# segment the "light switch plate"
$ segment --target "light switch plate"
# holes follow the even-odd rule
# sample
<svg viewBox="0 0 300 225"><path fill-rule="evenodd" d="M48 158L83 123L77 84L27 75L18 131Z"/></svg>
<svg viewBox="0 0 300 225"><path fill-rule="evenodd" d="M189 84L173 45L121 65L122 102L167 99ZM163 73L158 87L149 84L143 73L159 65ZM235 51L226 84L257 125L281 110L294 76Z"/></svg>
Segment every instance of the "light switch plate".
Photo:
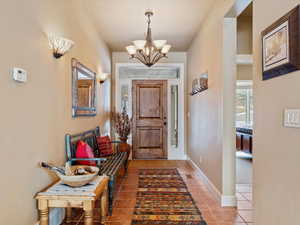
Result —
<svg viewBox="0 0 300 225"><path fill-rule="evenodd" d="M284 114L284 125L285 127L289 127L300 128L300 109L285 109Z"/></svg>
<svg viewBox="0 0 300 225"><path fill-rule="evenodd" d="M24 69L18 68L13 68L12 71L12 75L14 80L18 82L25 83L27 80L27 73Z"/></svg>

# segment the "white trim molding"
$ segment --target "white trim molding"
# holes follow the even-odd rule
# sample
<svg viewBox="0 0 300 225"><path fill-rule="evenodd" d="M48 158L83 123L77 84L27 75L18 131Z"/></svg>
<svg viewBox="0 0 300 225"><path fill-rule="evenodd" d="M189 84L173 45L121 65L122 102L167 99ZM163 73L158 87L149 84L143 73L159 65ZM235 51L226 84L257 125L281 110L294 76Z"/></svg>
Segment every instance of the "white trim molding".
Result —
<svg viewBox="0 0 300 225"><path fill-rule="evenodd" d="M186 154L181 154L175 155L177 154L171 154L173 155L168 155L168 160L187 160L188 159Z"/></svg>
<svg viewBox="0 0 300 225"><path fill-rule="evenodd" d="M208 189L213 195L218 202L221 203L221 201L222 197L220 192L219 191L216 187L205 174L196 164L189 156L187 156L190 163L197 171L198 172L197 174L198 176Z"/></svg>
<svg viewBox="0 0 300 225"><path fill-rule="evenodd" d="M237 65L253 65L253 55L240 54L236 56L236 61Z"/></svg>
<svg viewBox="0 0 300 225"><path fill-rule="evenodd" d="M237 205L237 197L235 196L230 196L222 195L221 200L221 206L224 207L236 207Z"/></svg>
<svg viewBox="0 0 300 225"><path fill-rule="evenodd" d="M168 137L168 160L186 160L185 142L186 128L185 130L186 125L185 112L186 98L184 93L186 92L185 87L185 80L186 76L184 63L158 63L152 67L150 73L142 74L141 71L150 71L147 67L138 63L115 63L115 96L114 96L116 111L121 111L121 93L122 85L128 86L128 100L129 98L128 107L128 113L130 117L132 114L132 98L131 94L132 86L132 80L167 80L168 84L168 94L167 96L168 100ZM179 126L178 133L178 145L179 146L175 147L171 145L170 131L171 127L171 118L170 114L171 110L171 85L178 85L178 118L179 116L178 125ZM169 74L162 73L155 76L151 75L152 72L158 69L160 71L169 71ZM120 73L120 68L126 68L125 75ZM134 75L132 70L139 69ZM170 71L174 71L172 76L170 76ZM130 76L126 76L129 74L133 74ZM129 142L130 144L130 137Z"/></svg>
<svg viewBox="0 0 300 225"><path fill-rule="evenodd" d="M218 202L219 202L222 207L236 207L237 205L237 200L236 196L230 196L222 195L215 185L214 185L201 169L196 164L189 156L187 156L187 160L189 161L192 166L192 167L196 169L198 173L197 174L198 176L208 189L213 195Z"/></svg>

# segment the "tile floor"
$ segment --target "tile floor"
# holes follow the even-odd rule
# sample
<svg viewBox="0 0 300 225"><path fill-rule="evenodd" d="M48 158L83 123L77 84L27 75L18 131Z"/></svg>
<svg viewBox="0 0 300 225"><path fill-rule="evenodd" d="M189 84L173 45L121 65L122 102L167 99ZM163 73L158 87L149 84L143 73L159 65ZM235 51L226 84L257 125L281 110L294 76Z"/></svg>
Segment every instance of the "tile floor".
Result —
<svg viewBox="0 0 300 225"><path fill-rule="evenodd" d="M252 202L252 185L250 184L237 184L236 188L237 192L238 208L238 212L239 214L248 225L253 224L252 213L253 209Z"/></svg>
<svg viewBox="0 0 300 225"><path fill-rule="evenodd" d="M146 161L139 160L135 161L131 161L128 170L128 176L122 180L116 195L116 199L114 206L113 214L107 218L106 225L130 225L135 203L135 198L138 182L138 169L143 168L178 168L178 169L187 185L190 192L203 215L208 225L252 225L252 202L251 185L241 184L237 185L238 209L234 208L223 208L219 206L219 204L197 176L197 171L192 167L188 161L168 161L164 160ZM74 211L74 220L70 225L83 225L82 220L82 214L79 210ZM100 224L97 219L97 213L100 209L95 209L95 225Z"/></svg>

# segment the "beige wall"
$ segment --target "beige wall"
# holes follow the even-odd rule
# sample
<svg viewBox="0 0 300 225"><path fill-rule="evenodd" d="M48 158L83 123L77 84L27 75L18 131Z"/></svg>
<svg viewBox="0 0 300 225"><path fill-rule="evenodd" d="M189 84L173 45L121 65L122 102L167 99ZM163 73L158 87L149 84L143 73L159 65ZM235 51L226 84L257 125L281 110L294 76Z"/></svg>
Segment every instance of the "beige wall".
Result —
<svg viewBox="0 0 300 225"><path fill-rule="evenodd" d="M68 132L73 133L82 131L99 125L103 126L108 120L107 116L110 109L110 86L108 81L104 86L97 85L97 96L98 116L90 118L81 118L71 119L71 74L70 63L71 57L75 57L96 72L110 72L111 65L110 52L83 13L78 14L78 9L82 7L76 3L57 0L30 0L24 1L11 0L2 2L0 17L1 37L0 83L1 115L0 119L1 169L1 185L0 224L15 225L32 225L37 221L36 212L36 203L33 198L36 192L42 189L52 181L51 177L44 171L38 167L38 163L43 160L60 164L65 161L64 134ZM58 60L53 58L49 49L45 32L52 32L69 38L75 41L75 47L64 57ZM11 78L10 69L15 66L26 69L28 73L28 82L24 84L15 83Z"/></svg>
<svg viewBox="0 0 300 225"><path fill-rule="evenodd" d="M300 218L299 210L300 194L300 186L299 163L300 155L299 146L300 130L296 129L283 127L283 112L285 108L300 108L300 96L299 92L300 76L300 71L266 81L262 81L261 62L261 38L260 33L267 27L297 5L299 0L265 0L263 1L254 1L254 59L255 63L254 68L254 151L254 203L256 225L292 225L299 224Z"/></svg>
<svg viewBox="0 0 300 225"><path fill-rule="evenodd" d="M237 80L252 80L253 78L253 66L251 65L238 65L237 68Z"/></svg>
<svg viewBox="0 0 300 225"><path fill-rule="evenodd" d="M252 54L252 17L248 16L239 16L237 20L237 53L240 54Z"/></svg>
<svg viewBox="0 0 300 225"><path fill-rule="evenodd" d="M204 22L197 36L192 43L188 52L188 90L191 89L192 80L203 72L208 71L209 86L208 90L195 96L189 97L189 108L190 114L188 130L188 155L201 169L215 186L221 194L222 192L222 129L223 125L222 122L223 114L222 107L223 85L222 81L223 61L223 53L222 49L223 43L223 30L224 14L233 6L233 1L217 1L210 14Z"/></svg>
<svg viewBox="0 0 300 225"><path fill-rule="evenodd" d="M300 133L299 129L283 128L283 109L288 108L300 108L300 97L299 93L300 72L296 72L267 81L261 81L261 31L263 30L298 4L298 0L277 1L271 0L264 1L254 1L253 34L254 64L253 68L254 74L254 150L254 219L256 225L293 225L300 221L299 211L300 193L300 178L298 174L300 153L297 148L299 141ZM192 79L203 71L209 70L209 90L189 99L190 116L188 129L189 133L189 155L204 172L221 193L222 187L222 139L221 135L222 121L222 90L223 86L222 69L222 26L224 13L231 7L232 1L218 2L219 7L215 7L211 14L203 24L198 35L193 42L188 52L188 83L190 88ZM200 164L200 155L203 159Z"/></svg>

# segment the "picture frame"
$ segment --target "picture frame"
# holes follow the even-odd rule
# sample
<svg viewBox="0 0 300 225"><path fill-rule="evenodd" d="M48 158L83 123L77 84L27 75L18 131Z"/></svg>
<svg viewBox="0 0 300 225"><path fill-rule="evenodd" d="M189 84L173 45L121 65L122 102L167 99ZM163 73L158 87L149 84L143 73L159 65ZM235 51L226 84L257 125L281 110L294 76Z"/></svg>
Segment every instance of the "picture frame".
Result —
<svg viewBox="0 0 300 225"><path fill-rule="evenodd" d="M275 22L261 33L262 39L262 64L263 80L267 80L276 77L284 75L300 69L300 57L299 53L300 47L299 42L300 44L300 21L299 23L300 15L300 7L299 5L293 9L285 15Z"/></svg>

